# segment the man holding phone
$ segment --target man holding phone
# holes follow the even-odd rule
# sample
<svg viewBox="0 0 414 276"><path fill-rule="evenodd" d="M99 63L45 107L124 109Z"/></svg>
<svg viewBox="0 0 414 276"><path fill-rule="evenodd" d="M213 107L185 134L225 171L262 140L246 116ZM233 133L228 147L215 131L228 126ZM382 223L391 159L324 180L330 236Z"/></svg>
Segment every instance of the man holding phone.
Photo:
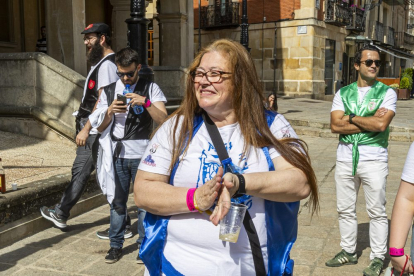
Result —
<svg viewBox="0 0 414 276"><path fill-rule="evenodd" d="M112 177L114 183L108 181L109 177L103 177L103 181L110 184L101 185L110 205L110 228L109 232L110 248L105 258L105 263L114 263L121 257L124 238L124 233L127 217L127 203L131 179L134 182L138 167L149 140L149 136L152 130L152 123L161 124L167 116L165 105L166 99L158 84L139 78L140 65L138 53L130 48L125 48L116 53L115 58L119 80L106 87L101 95L95 112L92 117L98 113L104 118L95 124L102 135L99 139L103 156L107 156L105 152L113 155L109 159L113 164L113 173ZM138 208L138 231L139 237L137 241L139 249L145 235L143 224L146 211ZM104 161L98 160L98 179L101 175ZM124 96L123 91L128 84L133 93L129 93ZM143 112L134 112L134 106L143 106ZM143 263L137 255L137 263ZM112 192L110 187L112 184L115 186ZM107 142L110 138L109 149Z"/></svg>
<svg viewBox="0 0 414 276"><path fill-rule="evenodd" d="M337 159L335 173L335 177L337 196L337 207L342 251L326 262L326 266L337 267L348 264L354 264L358 263L356 248L358 225L356 211L356 204L358 192L361 183L364 190L367 210L370 220L369 232L371 252L370 256L371 262L363 271L364 276L375 276L380 275L387 250L388 222L385 205L386 204L385 191L388 172L388 154L387 150L389 134L389 125L395 114L397 97L395 92L391 88L376 80L381 64L379 50L374 45L365 45L356 53L354 67L359 72L357 82L342 88L336 93L331 112L331 132L340 134L337 150Z"/></svg>

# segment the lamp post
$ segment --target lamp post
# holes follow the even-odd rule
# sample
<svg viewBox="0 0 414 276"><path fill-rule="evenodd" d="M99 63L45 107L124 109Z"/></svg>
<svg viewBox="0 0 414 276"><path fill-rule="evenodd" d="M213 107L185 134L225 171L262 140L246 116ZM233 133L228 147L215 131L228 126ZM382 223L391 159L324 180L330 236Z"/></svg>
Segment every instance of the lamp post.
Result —
<svg viewBox="0 0 414 276"><path fill-rule="evenodd" d="M246 49L246 50L250 52L250 48L248 46L249 39L248 35L248 31L249 23L248 25L247 6L247 0L243 0L242 5L242 15L241 34L240 42Z"/></svg>
<svg viewBox="0 0 414 276"><path fill-rule="evenodd" d="M198 28L199 26L198 31L198 53L201 49L201 0L198 0Z"/></svg>
<svg viewBox="0 0 414 276"><path fill-rule="evenodd" d="M130 14L131 18L125 20L128 26L127 36L128 38L127 46L133 49L138 52L139 58L139 62L142 66L140 71L139 76L147 80L152 81L154 80L154 74L152 69L148 65L148 31L147 31L150 20L145 18L145 0L131 0L130 10L131 12Z"/></svg>

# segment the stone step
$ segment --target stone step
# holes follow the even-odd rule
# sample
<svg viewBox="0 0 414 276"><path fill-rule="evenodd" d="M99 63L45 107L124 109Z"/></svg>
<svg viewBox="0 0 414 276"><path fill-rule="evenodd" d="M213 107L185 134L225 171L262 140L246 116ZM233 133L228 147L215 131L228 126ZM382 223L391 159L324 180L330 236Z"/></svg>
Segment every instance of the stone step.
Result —
<svg viewBox="0 0 414 276"><path fill-rule="evenodd" d="M337 138L339 135L331 132L330 129L317 128L313 127L303 126L292 126L297 134L300 136L303 135L315 137L332 138Z"/></svg>
<svg viewBox="0 0 414 276"><path fill-rule="evenodd" d="M56 175L49 178L22 185L15 191L10 190L0 196L0 248L52 226L52 223L42 218L39 211L41 206L52 206L59 202L63 193L71 180L71 174L65 174L61 175ZM107 203L105 195L103 196L100 188L96 181L96 174L93 173L86 186L81 198L71 211L71 218Z"/></svg>
<svg viewBox="0 0 414 276"><path fill-rule="evenodd" d="M332 138L338 138L339 134L332 133L330 129L319 128L304 126L292 126L297 134L300 136L303 135L315 137ZM389 140L391 141L410 142L414 141L414 133L408 132L401 132L392 131L390 134Z"/></svg>
<svg viewBox="0 0 414 276"><path fill-rule="evenodd" d="M410 142L414 141L414 133L406 132L401 132L391 131L389 140L392 141L409 142Z"/></svg>
<svg viewBox="0 0 414 276"><path fill-rule="evenodd" d="M301 126L317 128L324 129L330 129L330 123L318 122L307 120L289 119L287 119L292 126Z"/></svg>

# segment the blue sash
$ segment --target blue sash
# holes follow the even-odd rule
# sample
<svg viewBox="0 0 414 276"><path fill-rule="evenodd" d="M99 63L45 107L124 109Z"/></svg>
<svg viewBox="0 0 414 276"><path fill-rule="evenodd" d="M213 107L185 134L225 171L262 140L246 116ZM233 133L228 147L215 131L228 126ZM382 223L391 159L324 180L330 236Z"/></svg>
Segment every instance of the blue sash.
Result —
<svg viewBox="0 0 414 276"><path fill-rule="evenodd" d="M268 270L267 275L289 276L293 274L293 269L294 263L290 256L290 251L293 245L296 240L298 223L297 218L299 207L299 201L290 203L277 202L265 200L265 217L267 229ZM165 216L155 215L147 212L144 222L145 231L146 235L141 246L139 254L151 276L160 276L162 271L165 275L182 276L164 256L163 251L167 235L167 228L170 216ZM269 154L268 147L261 148L266 156L270 172L275 170L275 168ZM270 127L278 113L266 110L266 116L267 122ZM197 116L194 121L194 137L201 126L203 122L201 116ZM174 164L169 183L172 185L179 162L179 160Z"/></svg>

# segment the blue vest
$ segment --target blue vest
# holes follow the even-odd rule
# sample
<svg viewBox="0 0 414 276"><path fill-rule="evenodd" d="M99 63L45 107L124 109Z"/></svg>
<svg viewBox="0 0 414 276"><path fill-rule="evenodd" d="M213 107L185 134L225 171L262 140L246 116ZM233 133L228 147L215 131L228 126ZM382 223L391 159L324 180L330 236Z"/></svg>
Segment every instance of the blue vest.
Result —
<svg viewBox="0 0 414 276"><path fill-rule="evenodd" d="M296 240L298 224L297 218L299 207L299 201L290 203L277 202L265 200L265 219L267 227L268 272L267 275L288 276L293 275L293 269L294 263L290 256L290 252L293 245ZM153 276L159 276L162 272L166 275L181 276L182 274L176 270L170 262L164 257L163 250L167 235L167 228L170 216L165 216L155 215L147 212L144 222L145 231L146 235L140 249L140 256L149 272ZM267 147L262 148L268 162L269 171L274 171L275 169ZM267 122L270 127L278 113L266 110L266 116ZM193 138L203 122L202 116L196 116L194 123L194 131ZM169 182L172 185L179 162L178 160L174 165Z"/></svg>

